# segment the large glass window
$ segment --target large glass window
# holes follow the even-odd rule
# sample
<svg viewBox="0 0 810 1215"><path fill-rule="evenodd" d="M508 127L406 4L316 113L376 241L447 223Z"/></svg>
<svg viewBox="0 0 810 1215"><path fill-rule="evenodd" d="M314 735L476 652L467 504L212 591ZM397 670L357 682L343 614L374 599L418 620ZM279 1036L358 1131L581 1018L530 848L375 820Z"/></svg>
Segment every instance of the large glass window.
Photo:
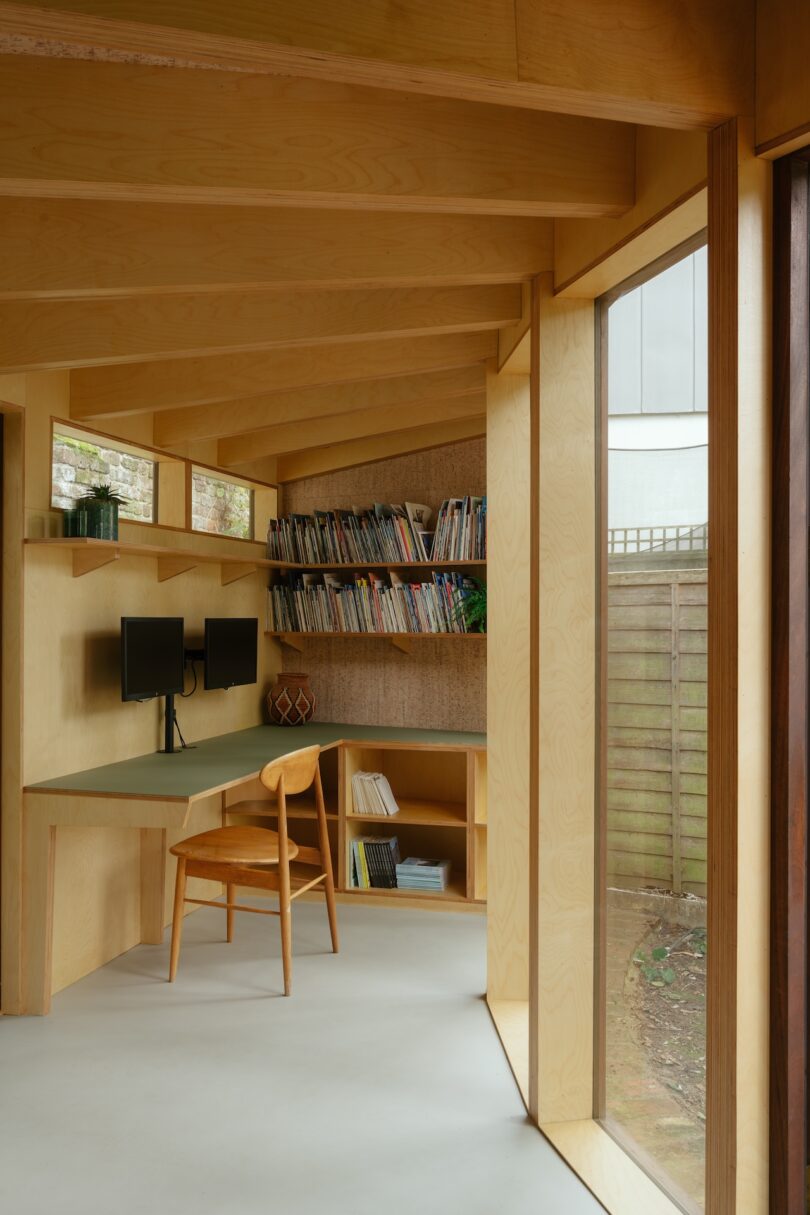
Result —
<svg viewBox="0 0 810 1215"><path fill-rule="evenodd" d="M603 322L607 327L607 429L605 560L601 742L601 1015L603 1022L597 1091L600 1120L686 1210L703 1208L705 1163L707 804L707 639L708 489L706 249L702 247L603 304Z"/></svg>

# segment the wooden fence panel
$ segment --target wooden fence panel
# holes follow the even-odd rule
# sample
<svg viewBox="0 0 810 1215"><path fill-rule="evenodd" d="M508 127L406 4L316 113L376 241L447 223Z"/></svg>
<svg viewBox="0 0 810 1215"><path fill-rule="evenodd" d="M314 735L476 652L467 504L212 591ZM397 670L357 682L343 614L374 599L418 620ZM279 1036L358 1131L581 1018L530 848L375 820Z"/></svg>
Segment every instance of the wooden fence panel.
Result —
<svg viewBox="0 0 810 1215"><path fill-rule="evenodd" d="M607 625L607 862L609 885L626 888L662 888L706 896L706 831L707 575L705 569L609 573Z"/></svg>

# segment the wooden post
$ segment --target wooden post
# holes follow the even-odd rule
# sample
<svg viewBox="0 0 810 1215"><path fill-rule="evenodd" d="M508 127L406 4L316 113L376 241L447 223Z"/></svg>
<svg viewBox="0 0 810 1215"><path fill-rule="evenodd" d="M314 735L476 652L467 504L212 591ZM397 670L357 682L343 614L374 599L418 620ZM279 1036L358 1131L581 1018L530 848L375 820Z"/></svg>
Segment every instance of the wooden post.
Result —
<svg viewBox="0 0 810 1215"><path fill-rule="evenodd" d="M672 846L672 890L679 894L682 889L680 776L681 760L680 703L680 584L675 576L671 586L671 717L672 744L671 761L671 816Z"/></svg>

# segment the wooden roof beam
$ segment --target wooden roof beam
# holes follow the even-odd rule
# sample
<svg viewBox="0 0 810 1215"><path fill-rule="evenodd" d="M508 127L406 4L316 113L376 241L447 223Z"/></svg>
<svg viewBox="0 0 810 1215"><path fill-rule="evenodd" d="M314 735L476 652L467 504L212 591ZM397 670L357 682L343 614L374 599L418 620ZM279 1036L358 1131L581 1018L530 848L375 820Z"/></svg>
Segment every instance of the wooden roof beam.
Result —
<svg viewBox="0 0 810 1215"><path fill-rule="evenodd" d="M373 337L398 337L461 333L499 329L515 322L521 312L521 287L514 284L495 286L289 293L265 292L161 296L149 298L57 301L0 301L0 373L143 362L161 358L334 343Z"/></svg>
<svg viewBox="0 0 810 1215"><path fill-rule="evenodd" d="M278 459L276 480L281 483L391 458L396 456L438 447L465 439L480 437L486 434L486 415L482 414L477 417L430 424L403 430L390 434L373 436L283 456Z"/></svg>
<svg viewBox="0 0 810 1215"><path fill-rule="evenodd" d="M290 422L249 434L233 436L219 441L217 463L225 468L250 463L258 457L277 456L323 447L333 443L341 443L433 424L480 416L486 413L486 393L481 392L444 401L415 402L404 409L399 405L346 412L306 422Z"/></svg>
<svg viewBox="0 0 810 1215"><path fill-rule="evenodd" d="M467 367L495 356L497 348L497 333L491 332L428 337L388 339L204 357L161 360L149 363L76 369L70 371L71 417L75 419L99 418L181 408L265 394L270 391L399 376L422 371Z"/></svg>
<svg viewBox="0 0 810 1215"><path fill-rule="evenodd" d="M634 202L635 131L630 125L314 81L125 64L8 56L0 60L0 192L20 196L253 205L274 205L536 216L606 216L623 214Z"/></svg>
<svg viewBox="0 0 810 1215"><path fill-rule="evenodd" d="M553 268L553 221L549 219L296 209L168 204L49 199L0 198L0 299L106 297L267 288L280 290L471 285L518 282Z"/></svg>
<svg viewBox="0 0 810 1215"><path fill-rule="evenodd" d="M54 0L20 0L15 4L0 4L0 44L47 54L112 56L333 81L660 126L710 129L733 115L752 112L754 80L754 6L752 0L662 0L642 7L634 0L490 0L446 0L440 5L418 0L366 0L361 4L335 4L333 0L275 0L271 5L254 0Z"/></svg>
<svg viewBox="0 0 810 1215"><path fill-rule="evenodd" d="M154 415L153 424L154 441L157 446L173 450L180 444L244 434L291 422L302 422L355 410L394 407L405 410L415 402L437 401L479 393L485 389L485 370L481 363L470 366L374 380L323 385L286 391L269 392L259 396L221 402L204 406L161 411Z"/></svg>

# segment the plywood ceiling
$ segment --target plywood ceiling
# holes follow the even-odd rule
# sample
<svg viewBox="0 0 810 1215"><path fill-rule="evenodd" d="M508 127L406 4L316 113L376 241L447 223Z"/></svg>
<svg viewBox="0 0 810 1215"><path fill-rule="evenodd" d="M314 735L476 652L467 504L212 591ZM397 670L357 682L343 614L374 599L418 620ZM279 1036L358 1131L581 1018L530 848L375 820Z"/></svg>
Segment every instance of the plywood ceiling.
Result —
<svg viewBox="0 0 810 1215"><path fill-rule="evenodd" d="M273 459L282 477L341 467L372 452L401 452L484 431L484 365L525 329L526 282L553 268L553 220L621 217L635 202L636 123L702 129L748 107L753 79L749 26L733 1L662 0L649 21L635 21L633 0L502 0L347 4L206 0L190 5L179 0L39 0L0 6L0 372L63 368L70 371L72 417L109 429L130 413L151 415L155 443L177 452L214 440L221 464L235 469Z"/></svg>

